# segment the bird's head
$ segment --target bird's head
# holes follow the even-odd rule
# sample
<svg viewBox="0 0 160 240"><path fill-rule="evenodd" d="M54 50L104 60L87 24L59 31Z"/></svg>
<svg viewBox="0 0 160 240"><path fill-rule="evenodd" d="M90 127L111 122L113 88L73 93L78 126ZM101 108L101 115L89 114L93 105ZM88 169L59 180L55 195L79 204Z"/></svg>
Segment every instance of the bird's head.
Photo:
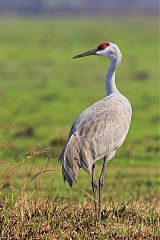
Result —
<svg viewBox="0 0 160 240"><path fill-rule="evenodd" d="M122 56L121 52L117 45L113 43L109 42L104 42L102 43L95 48L86 52L79 54L73 57L74 59L77 58L84 57L92 55L95 55L107 57L111 60L114 60L118 62L116 63L120 63Z"/></svg>

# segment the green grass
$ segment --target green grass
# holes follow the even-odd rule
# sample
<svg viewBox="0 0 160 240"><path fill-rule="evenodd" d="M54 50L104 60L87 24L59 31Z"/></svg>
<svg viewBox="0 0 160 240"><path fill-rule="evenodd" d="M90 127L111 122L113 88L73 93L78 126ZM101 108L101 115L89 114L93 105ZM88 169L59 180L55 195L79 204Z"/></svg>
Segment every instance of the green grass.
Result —
<svg viewBox="0 0 160 240"><path fill-rule="evenodd" d="M52 212L56 208L60 209L71 202L75 207L69 210L71 215L65 215L66 219L72 216L80 201L86 200L91 201L87 193L91 195L90 176L81 169L77 184L71 189L63 182L60 165L57 160L67 137L71 124L81 111L105 96L104 82L105 74L109 62L106 58L93 57L77 60L72 60L72 56L94 47L104 41L111 41L118 44L123 54L123 60L116 74L118 89L131 100L133 111L132 122L128 137L122 147L118 150L116 158L108 164L106 175L104 191L104 202L106 209L111 200L120 208L121 203L125 203L130 212L133 203L139 204L140 201L143 207L139 205L136 219L141 219L141 212L151 203L150 209L155 208L155 201L159 203L160 181L159 169L160 165L159 156L159 133L158 123L160 119L158 109L159 105L158 64L158 23L156 18L152 17L148 19L144 17L135 19L120 19L103 17L96 19L92 17L85 18L41 19L0 19L0 33L1 37L0 52L0 163L0 198L4 204L1 216L7 219L12 214L16 214L15 204L20 204L20 194L25 191L31 211L34 211L31 202L39 192L38 199L56 199L55 206L49 206ZM93 232L100 237L111 237L109 233L115 227L122 228L123 224L115 221L112 229L110 220L107 226L104 221L102 228L104 235L99 233L95 228ZM143 228L144 221L136 220L142 235L136 235L142 238L151 226ZM124 231L120 230L119 237L129 236L127 222ZM83 230L73 239L88 239L91 235L82 235ZM83 214L82 220L94 217L92 212ZM69 229L69 234L73 234L73 224L66 223L65 227ZM1 236L6 236L7 226L3 225L4 232L0 232ZM21 227L23 224L22 215L17 215ZM97 163L97 178L101 167L101 163ZM92 233L92 221L88 227ZM53 237L53 229L49 228L50 233ZM124 219L124 225L128 218L128 214ZM87 203L87 209L93 206ZM85 211L83 204L79 208ZM54 237L59 239L58 232ZM155 222L157 229L159 223ZM86 227L84 222L82 230ZM35 236L37 230L33 230ZM153 233L147 237L153 237ZM29 222L33 220L29 217ZM8 222L8 226L13 223Z"/></svg>

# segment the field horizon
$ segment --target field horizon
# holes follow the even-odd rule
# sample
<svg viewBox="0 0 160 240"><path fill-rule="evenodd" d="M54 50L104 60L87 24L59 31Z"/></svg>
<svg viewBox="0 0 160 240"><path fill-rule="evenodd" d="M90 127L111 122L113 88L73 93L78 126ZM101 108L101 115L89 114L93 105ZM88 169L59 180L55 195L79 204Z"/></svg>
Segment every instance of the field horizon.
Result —
<svg viewBox="0 0 160 240"><path fill-rule="evenodd" d="M1 19L0 26L1 39L0 50L0 135L0 239L29 239L159 239L160 216L160 177L159 170L160 164L159 145L160 141L159 116L159 90L158 75L159 71L158 40L158 21L156 17L119 18L103 17L99 18L89 17L56 18L50 19L46 18L28 19L23 18ZM71 59L75 55L93 48L103 41L115 42L121 49L123 58L116 74L116 80L119 90L130 100L133 110L132 123L126 140L117 153L115 159L109 162L105 176L105 182L103 200L102 223L95 224L91 186L91 176L80 169L77 183L71 188L64 183L58 158L67 138L72 122L85 108L106 96L104 80L109 61L103 58L93 57L75 61ZM96 163L96 176L98 176L101 169L102 161Z"/></svg>

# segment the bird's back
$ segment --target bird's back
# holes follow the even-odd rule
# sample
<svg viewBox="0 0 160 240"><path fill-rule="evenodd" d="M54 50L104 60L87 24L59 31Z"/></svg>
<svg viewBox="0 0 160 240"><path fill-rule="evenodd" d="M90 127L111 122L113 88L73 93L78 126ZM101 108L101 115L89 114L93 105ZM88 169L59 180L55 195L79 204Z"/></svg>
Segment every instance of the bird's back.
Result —
<svg viewBox="0 0 160 240"><path fill-rule="evenodd" d="M62 152L60 157L62 162L62 169L65 181L66 179L70 185L77 180L76 179L80 166L86 171L90 173L92 166L96 161L105 157L108 161L113 157L116 151L121 145L126 137L129 129L131 118L132 113L131 106L129 102L125 97L121 95L112 94L97 102L84 111L79 116L74 122L71 128L69 136L65 146Z"/></svg>

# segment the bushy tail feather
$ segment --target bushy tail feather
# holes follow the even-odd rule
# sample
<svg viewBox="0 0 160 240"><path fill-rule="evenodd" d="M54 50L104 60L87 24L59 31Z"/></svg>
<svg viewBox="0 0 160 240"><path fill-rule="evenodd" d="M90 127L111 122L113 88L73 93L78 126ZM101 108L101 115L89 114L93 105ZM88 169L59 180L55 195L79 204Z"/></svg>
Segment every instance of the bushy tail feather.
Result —
<svg viewBox="0 0 160 240"><path fill-rule="evenodd" d="M60 158L62 162L62 172L64 177L64 181L66 181L68 182L71 187L72 185L72 184L76 182L76 180L78 173L79 168L81 167L80 160L79 152L80 148L80 140L78 134L74 133L70 138L66 146L62 152Z"/></svg>

